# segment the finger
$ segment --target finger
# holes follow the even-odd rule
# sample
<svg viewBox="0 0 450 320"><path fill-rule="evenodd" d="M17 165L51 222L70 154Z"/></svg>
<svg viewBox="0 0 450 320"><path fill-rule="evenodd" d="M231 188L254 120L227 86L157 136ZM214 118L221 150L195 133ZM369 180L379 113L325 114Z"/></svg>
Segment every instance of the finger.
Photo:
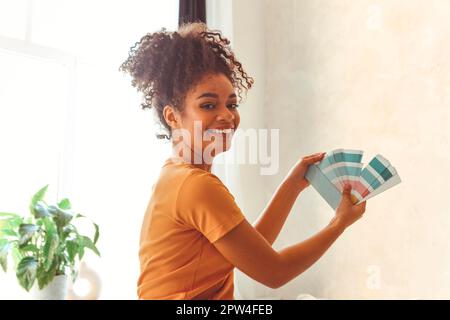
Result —
<svg viewBox="0 0 450 320"><path fill-rule="evenodd" d="M345 184L342 193L342 197L341 201L344 202L354 205L353 204L351 197L351 186L349 184Z"/></svg>
<svg viewBox="0 0 450 320"><path fill-rule="evenodd" d="M349 196L351 192L352 186L350 184L346 183L344 186L343 190L343 194L347 195Z"/></svg>
<svg viewBox="0 0 450 320"><path fill-rule="evenodd" d="M359 208L360 206L363 210L363 213L365 211L366 207L366 201L363 202L358 205Z"/></svg>
<svg viewBox="0 0 450 320"><path fill-rule="evenodd" d="M322 154L307 156L309 157L304 157L302 160L302 162L308 165L312 164L318 161L322 160L325 154L323 152Z"/></svg>
<svg viewBox="0 0 450 320"><path fill-rule="evenodd" d="M354 202L352 200L352 186L347 183L344 185L344 189L342 189L342 196L348 200L353 204Z"/></svg>
<svg viewBox="0 0 450 320"><path fill-rule="evenodd" d="M304 157L304 158L308 158L319 157L326 154L325 152L317 152L319 153L315 153Z"/></svg>

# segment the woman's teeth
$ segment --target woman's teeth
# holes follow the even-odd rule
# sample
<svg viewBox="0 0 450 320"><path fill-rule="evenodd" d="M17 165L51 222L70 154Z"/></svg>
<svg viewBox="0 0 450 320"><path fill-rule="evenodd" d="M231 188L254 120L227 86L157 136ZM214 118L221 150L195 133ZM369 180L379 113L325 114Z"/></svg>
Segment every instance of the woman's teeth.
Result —
<svg viewBox="0 0 450 320"><path fill-rule="evenodd" d="M207 131L211 133L220 134L224 133L226 134L234 132L232 131L234 130L230 128L228 129L208 129Z"/></svg>

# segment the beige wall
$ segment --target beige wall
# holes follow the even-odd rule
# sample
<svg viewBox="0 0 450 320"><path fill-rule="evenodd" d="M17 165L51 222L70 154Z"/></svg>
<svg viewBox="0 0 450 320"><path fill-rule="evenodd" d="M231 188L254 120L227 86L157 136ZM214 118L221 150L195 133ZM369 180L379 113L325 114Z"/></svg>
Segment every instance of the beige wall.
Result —
<svg viewBox="0 0 450 320"><path fill-rule="evenodd" d="M260 199L267 200L291 165L302 155L339 148L357 148L365 151L364 162L379 152L387 157L398 170L403 182L385 193L369 200L365 218L349 229L314 267L281 289L273 290L257 287L255 295L278 295L285 298L294 298L300 293L309 293L322 298L450 298L450 211L448 201L450 169L450 65L447 60L450 55L450 21L450 2L445 0L357 0L268 0L233 2L233 35L237 52L249 66L262 76L255 79L260 87L254 94L252 112L245 117L256 117L255 125L280 129L280 174L244 182L247 191L263 181L263 196L247 197L248 209L258 210ZM304 239L320 229L332 218L333 212L313 189L309 188L298 200L275 246L279 249Z"/></svg>
<svg viewBox="0 0 450 320"><path fill-rule="evenodd" d="M403 180L402 184L369 201L366 217L345 234L321 261L301 279L278 291L287 297L300 290L331 298L450 298L450 250L449 240L450 212L446 194L450 191L447 179L450 175L450 108L450 67L445 58L450 56L450 46L446 45L450 35L450 1L365 1L266 1L266 41L271 44L267 49L267 80L266 93L270 102L265 106L269 126L283 128L281 136L282 165L289 166L297 155L322 150L326 151L337 147L360 148L366 151L365 159L378 153L385 155L397 168ZM308 235L327 222L333 214L313 190L308 190L297 203L280 244L288 244ZM380 286L375 285L377 276L380 280ZM275 188L275 178L269 188Z"/></svg>

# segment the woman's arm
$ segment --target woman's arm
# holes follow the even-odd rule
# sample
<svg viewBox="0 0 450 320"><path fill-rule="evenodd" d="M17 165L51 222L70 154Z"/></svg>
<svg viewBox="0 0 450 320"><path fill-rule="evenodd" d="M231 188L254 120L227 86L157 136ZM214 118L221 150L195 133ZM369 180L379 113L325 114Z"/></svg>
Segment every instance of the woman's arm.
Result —
<svg viewBox="0 0 450 320"><path fill-rule="evenodd" d="M281 230L291 210L294 203L301 191L309 185L309 182L303 177L309 165L321 160L324 154L315 154L310 156L305 157L295 165L277 189L269 203L258 218L253 225L256 230L265 238L270 245L275 241Z"/></svg>
<svg viewBox="0 0 450 320"><path fill-rule="evenodd" d="M271 246L278 236L291 210L294 203L301 191L295 187L291 180L285 178L278 188L267 206L255 222L254 227L267 241Z"/></svg>
<svg viewBox="0 0 450 320"><path fill-rule="evenodd" d="M250 277L259 282L271 288L278 288L297 276L306 270L319 259L342 233L345 229L361 217L365 211L366 201L358 205L353 205L350 198L350 189L348 185L344 190L344 194L335 216L328 226L318 233L310 238L297 244L284 249L279 252L275 251L264 237L258 232L245 220L223 237L213 243L219 252L231 263Z"/></svg>

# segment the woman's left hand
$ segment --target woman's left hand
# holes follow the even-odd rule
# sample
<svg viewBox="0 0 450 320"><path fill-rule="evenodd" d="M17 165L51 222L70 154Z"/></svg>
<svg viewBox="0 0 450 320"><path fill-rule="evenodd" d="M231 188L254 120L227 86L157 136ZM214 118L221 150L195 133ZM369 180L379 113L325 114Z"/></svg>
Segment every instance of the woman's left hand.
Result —
<svg viewBox="0 0 450 320"><path fill-rule="evenodd" d="M312 155L306 156L299 160L290 171L287 177L287 179L291 181L294 185L300 192L310 185L309 181L305 178L305 174L308 169L309 165L313 164L319 161L321 161L326 153L325 152L321 153L317 153Z"/></svg>

